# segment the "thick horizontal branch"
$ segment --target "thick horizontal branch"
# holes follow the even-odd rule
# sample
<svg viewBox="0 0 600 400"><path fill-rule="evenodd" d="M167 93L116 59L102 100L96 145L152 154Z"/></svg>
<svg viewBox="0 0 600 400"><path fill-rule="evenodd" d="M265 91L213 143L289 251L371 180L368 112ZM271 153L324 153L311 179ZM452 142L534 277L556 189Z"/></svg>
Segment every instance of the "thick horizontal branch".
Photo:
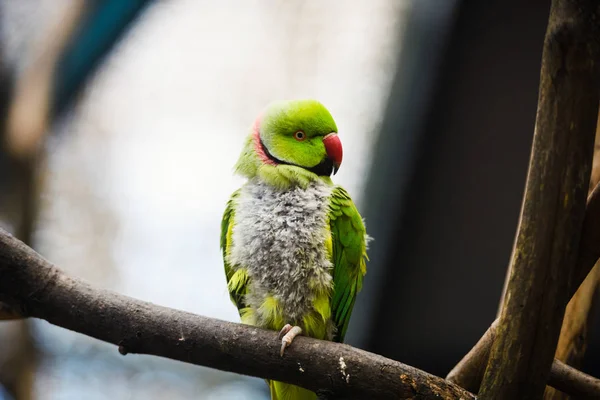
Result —
<svg viewBox="0 0 600 400"><path fill-rule="evenodd" d="M82 281L68 276L20 241L0 229L0 300L18 309L23 315L43 319L53 324L117 345L121 354L134 353L154 355L242 374L288 382L316 391L329 398L360 399L475 399L475 396L456 385L407 365L346 345L302 337L297 338L283 357L279 356L280 343L275 332L205 317L159 306L93 287Z"/></svg>

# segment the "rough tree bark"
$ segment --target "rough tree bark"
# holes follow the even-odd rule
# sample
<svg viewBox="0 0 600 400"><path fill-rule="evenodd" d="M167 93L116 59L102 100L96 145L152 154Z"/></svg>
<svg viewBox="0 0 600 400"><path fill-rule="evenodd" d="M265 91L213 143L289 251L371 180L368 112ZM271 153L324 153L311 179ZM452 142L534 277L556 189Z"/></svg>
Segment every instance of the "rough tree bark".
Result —
<svg viewBox="0 0 600 400"><path fill-rule="evenodd" d="M538 109L532 154L518 232L512 259L507 292L480 391L481 397L499 399L537 399L541 397L549 375L573 276L585 208L585 196L590 177L594 137L598 108L598 80L600 76L599 11L596 0L553 0L544 44Z"/></svg>
<svg viewBox="0 0 600 400"><path fill-rule="evenodd" d="M600 263L596 263L577 291L567 305L559 339L554 358L576 368L581 368L587 346L588 330L593 315L591 311L595 308L598 298L598 289L600 282ZM589 190L591 194L593 189L600 181L600 119L596 128L596 136L594 149L593 164ZM565 400L569 398L567 394L547 386L544 395L544 400Z"/></svg>
<svg viewBox="0 0 600 400"><path fill-rule="evenodd" d="M94 288L79 280L70 278L20 241L0 229L0 300L7 302L22 315L44 319L51 323L118 345L121 354L134 353L150 354L239 373L289 382L317 391L325 398L333 398L456 399L475 399L474 395L456 385L401 363L345 345L299 337L283 358L279 357L279 343L274 332L199 316L150 304L111 292ZM600 381L556 362L552 372L555 387L579 396L600 396ZM600 209L600 196L596 196L596 209Z"/></svg>
<svg viewBox="0 0 600 400"><path fill-rule="evenodd" d="M582 231L582 235L580 243L573 281L569 291L569 297L572 296L600 257L600 219L600 183L595 188L589 196ZM483 377L491 346L495 337L498 320L496 320L485 333L477 343L449 373L446 379L474 393L478 392ZM553 368L548 382L552 387L560 388L556 383L562 380L556 376ZM574 392L570 390L562 390L571 393L578 393L582 395L589 392ZM556 359L553 365L557 364Z"/></svg>
<svg viewBox="0 0 600 400"><path fill-rule="evenodd" d="M598 186L588 201L588 204L577 261L567 298L571 297L575 292L600 256L600 230L597 223L600 219L600 208L598 204ZM494 335L492 325L470 352L466 355L448 375L447 379L474 392L478 392ZM587 76L588 85L583 85L579 92L572 93L572 99L566 99L578 104L589 95L596 96L598 90L590 90L596 85L594 76ZM592 53L588 55L588 60L596 60L596 66L600 63L598 55L598 37L596 34L594 44L587 49ZM598 110L587 106L587 121L595 120L595 116ZM599 19L597 10L588 10L590 18L595 15L596 24ZM550 375L550 385L553 380L553 375ZM574 65L570 63L569 67L571 71ZM566 75L566 70L563 70L563 75ZM570 49L571 53L576 49ZM583 60L584 65L587 60Z"/></svg>
<svg viewBox="0 0 600 400"><path fill-rule="evenodd" d="M94 288L80 280L69 277L20 241L0 229L0 299L18 309L22 315L44 319L53 324L118 345L121 354L134 353L150 354L233 372L288 382L316 391L328 398L361 399L476 399L474 395L456 385L407 365L345 345L298 336L283 358L279 356L280 341L276 339L277 333L245 325L221 321L155 305L104 290Z"/></svg>

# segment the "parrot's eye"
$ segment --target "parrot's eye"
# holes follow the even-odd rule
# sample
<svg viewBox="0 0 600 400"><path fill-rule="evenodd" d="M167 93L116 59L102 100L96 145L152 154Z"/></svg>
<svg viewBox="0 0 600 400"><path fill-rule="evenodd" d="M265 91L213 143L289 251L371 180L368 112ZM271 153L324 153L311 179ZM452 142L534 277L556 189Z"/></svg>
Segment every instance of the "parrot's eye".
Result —
<svg viewBox="0 0 600 400"><path fill-rule="evenodd" d="M302 131L298 131L294 133L294 138L299 141L301 141L305 140L306 136L306 134Z"/></svg>

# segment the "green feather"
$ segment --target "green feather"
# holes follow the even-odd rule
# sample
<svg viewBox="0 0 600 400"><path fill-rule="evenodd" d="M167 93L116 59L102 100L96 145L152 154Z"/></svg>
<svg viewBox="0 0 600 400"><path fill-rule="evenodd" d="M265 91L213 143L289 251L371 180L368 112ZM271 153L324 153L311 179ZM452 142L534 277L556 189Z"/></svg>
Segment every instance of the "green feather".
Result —
<svg viewBox="0 0 600 400"><path fill-rule="evenodd" d="M240 190L236 190L232 195L228 202L222 219L220 245L223 257L225 271L230 298L235 305L242 316L242 309L245 309L244 297L249 279L245 269L235 269L228 263L228 256L230 248L234 214L235 214L235 204L239 196Z"/></svg>
<svg viewBox="0 0 600 400"><path fill-rule="evenodd" d="M255 124L247 138L235 168L236 173L249 178L257 177L275 187L284 189L296 185L304 188L317 179L321 179L332 185L330 177L320 177L306 169L318 165L326 155L326 151L322 138L328 134L337 131L337 127L333 118L327 109L318 101L309 99L276 102L269 105ZM274 166L263 162L256 151L257 144L255 136L255 129L260 129L260 139L272 155L296 166L282 165ZM299 141L294 138L294 133L300 130L306 135L304 140Z"/></svg>
<svg viewBox="0 0 600 400"><path fill-rule="evenodd" d="M268 381L271 393L271 400L317 400L317 395L313 392L303 388L293 385L281 382L275 381Z"/></svg>
<svg viewBox="0 0 600 400"><path fill-rule="evenodd" d="M333 323L335 328L333 341L343 342L357 294L361 289L363 277L366 272L366 233L362 219L348 193L341 187L334 187L330 177L317 175L309 170L323 160L327 156L322 137L332 132L337 132L337 127L329 112L322 104L313 100L294 100L271 104L257 121L246 141L235 169L237 173L249 179L258 179L274 187L285 189L295 186L306 188L312 181L319 180L333 187L329 201L328 222L329 238L323 243L334 267L331 272L333 283L331 291L315 292L312 310L302 317L302 322L305 335L323 339L329 336ZM279 303L273 296L267 296L259 307L260 313L244 304L250 281L247 270L241 266L230 265L228 261L231 244L236 204L239 196L239 189L232 196L228 203L222 219L220 243L223 255L228 289L232 301L238 309L243 323L256 324L259 313L269 329L279 330L285 323ZM273 400L316 400L315 393L287 383L268 381ZM257 151L259 143L258 132L262 141L272 156L294 165L272 165ZM293 136L300 129L306 134L305 140L297 141ZM310 281L305 283L312 288Z"/></svg>
<svg viewBox="0 0 600 400"><path fill-rule="evenodd" d="M330 227L332 235L333 249L332 261L334 265L333 276L332 313L337 330L333 341L343 342L353 306L358 292L362 286L362 281L366 271L366 231L361 217L347 192L343 188L336 186L331 196L330 211Z"/></svg>

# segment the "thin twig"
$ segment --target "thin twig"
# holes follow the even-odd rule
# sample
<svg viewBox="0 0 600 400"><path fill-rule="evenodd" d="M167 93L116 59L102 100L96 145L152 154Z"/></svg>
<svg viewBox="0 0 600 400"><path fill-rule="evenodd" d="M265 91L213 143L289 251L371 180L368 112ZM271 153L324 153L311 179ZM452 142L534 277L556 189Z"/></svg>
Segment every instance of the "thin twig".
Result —
<svg viewBox="0 0 600 400"><path fill-rule="evenodd" d="M599 380L576 369L569 366L558 360L554 360L551 371L552 383L553 387L577 399L598 399L600 396L600 380Z"/></svg>

